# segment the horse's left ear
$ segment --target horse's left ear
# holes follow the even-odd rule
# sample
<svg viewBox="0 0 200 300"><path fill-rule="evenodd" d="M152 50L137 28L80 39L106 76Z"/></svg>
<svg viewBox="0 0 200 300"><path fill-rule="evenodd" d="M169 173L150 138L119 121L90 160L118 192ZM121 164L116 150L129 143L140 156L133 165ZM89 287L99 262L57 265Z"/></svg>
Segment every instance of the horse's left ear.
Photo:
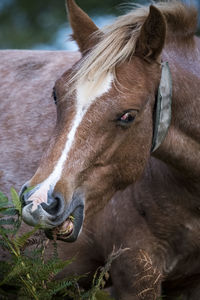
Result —
<svg viewBox="0 0 200 300"><path fill-rule="evenodd" d="M66 2L68 13L69 19L73 32L73 37L76 41L78 45L80 50L82 53L86 51L93 46L93 41L91 37L94 32L98 30L98 28L85 12L73 1L75 0L66 0Z"/></svg>
<svg viewBox="0 0 200 300"><path fill-rule="evenodd" d="M166 23L164 17L160 11L155 6L151 5L149 9L149 14L142 27L140 33L136 46L136 54L137 54L147 60L157 60L157 59L161 53L164 46L166 33Z"/></svg>

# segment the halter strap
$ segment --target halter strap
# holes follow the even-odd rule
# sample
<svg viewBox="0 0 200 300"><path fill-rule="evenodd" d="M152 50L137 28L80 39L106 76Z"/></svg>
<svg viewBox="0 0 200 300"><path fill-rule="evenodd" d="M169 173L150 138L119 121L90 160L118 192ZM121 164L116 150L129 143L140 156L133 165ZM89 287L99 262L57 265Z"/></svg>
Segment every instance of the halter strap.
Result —
<svg viewBox="0 0 200 300"><path fill-rule="evenodd" d="M153 152L161 145L164 140L166 136L171 123L171 117L172 95L172 79L170 69L168 63L169 62L162 62L161 64L162 66L161 77L159 86L158 91L157 99L155 104L154 113L154 121L153 136L151 152Z"/></svg>

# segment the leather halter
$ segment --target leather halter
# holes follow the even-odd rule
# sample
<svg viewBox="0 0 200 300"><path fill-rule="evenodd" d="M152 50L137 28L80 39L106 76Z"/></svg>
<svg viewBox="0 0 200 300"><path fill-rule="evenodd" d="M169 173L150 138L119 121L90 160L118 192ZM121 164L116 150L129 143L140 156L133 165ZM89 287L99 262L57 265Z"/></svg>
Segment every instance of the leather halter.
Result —
<svg viewBox="0 0 200 300"><path fill-rule="evenodd" d="M168 63L169 62L162 62L161 65L162 65L161 78L158 90L157 101L156 99L154 114L154 121L153 136L151 152L154 152L161 144L164 140L166 136L171 123L171 117L172 95L172 79L170 69Z"/></svg>

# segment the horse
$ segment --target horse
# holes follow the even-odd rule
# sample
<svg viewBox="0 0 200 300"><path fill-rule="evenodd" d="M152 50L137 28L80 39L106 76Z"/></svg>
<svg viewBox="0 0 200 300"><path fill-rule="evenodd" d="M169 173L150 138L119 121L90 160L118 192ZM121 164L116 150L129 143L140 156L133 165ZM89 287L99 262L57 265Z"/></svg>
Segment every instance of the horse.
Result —
<svg viewBox="0 0 200 300"><path fill-rule="evenodd" d="M54 235L58 240L58 250L61 258L70 258L75 255L76 259L69 270L64 271L60 276L89 273L87 280L82 282L85 287L89 286L93 275L99 265L104 264L114 247L127 249L111 264L110 275L116 299L126 300L157 299L163 295L168 299L198 300L200 295L199 274L199 264L200 248L199 233L200 225L199 216L200 131L198 120L200 113L198 88L199 84L199 57L200 41L195 35L197 16L197 11L178 2L159 3L149 6L142 6L117 19L113 24L99 30L86 13L72 0L68 0L67 5L74 38L79 46L81 57L76 53L53 52L1 51L1 142L3 149L1 157L1 189L6 190L11 183L16 186L25 181L20 193L23 206L23 219L30 225L40 225L45 229L48 236ZM173 83L172 114L170 118L170 76L165 61L169 63ZM167 106L159 102L159 98L168 99ZM55 105L49 95L52 88Z"/></svg>

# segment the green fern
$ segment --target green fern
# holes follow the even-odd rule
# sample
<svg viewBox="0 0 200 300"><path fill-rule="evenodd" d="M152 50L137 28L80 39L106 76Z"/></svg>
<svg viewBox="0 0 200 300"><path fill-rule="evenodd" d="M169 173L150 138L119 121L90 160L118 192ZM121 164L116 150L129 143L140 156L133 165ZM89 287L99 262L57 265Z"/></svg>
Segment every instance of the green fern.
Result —
<svg viewBox="0 0 200 300"><path fill-rule="evenodd" d="M0 299L10 299L25 300L29 299L42 300L66 299L79 300L87 299L88 300L111 300L108 294L100 289L104 288L106 274L114 257L108 259L108 263L98 271L95 275L91 290L85 291L79 287L79 280L84 276L73 276L60 280L55 280L55 276L62 270L70 265L73 259L64 261L60 260L57 253L57 245L54 241L54 252L49 260L45 260L45 253L48 242L42 239L38 240L36 233L39 237L40 232L40 228L37 227L30 231L23 234L19 233L22 220L22 209L20 200L16 192L12 187L11 192L12 203L10 204L6 196L0 192L0 247L10 253L9 261L0 261L0 269L2 270L0 274Z"/></svg>
<svg viewBox="0 0 200 300"><path fill-rule="evenodd" d="M6 207L4 206L8 204L8 199L0 190L0 207Z"/></svg>
<svg viewBox="0 0 200 300"><path fill-rule="evenodd" d="M21 216L22 209L22 205L18 195L14 188L11 188L11 193L12 201L16 210L17 210L20 216Z"/></svg>

